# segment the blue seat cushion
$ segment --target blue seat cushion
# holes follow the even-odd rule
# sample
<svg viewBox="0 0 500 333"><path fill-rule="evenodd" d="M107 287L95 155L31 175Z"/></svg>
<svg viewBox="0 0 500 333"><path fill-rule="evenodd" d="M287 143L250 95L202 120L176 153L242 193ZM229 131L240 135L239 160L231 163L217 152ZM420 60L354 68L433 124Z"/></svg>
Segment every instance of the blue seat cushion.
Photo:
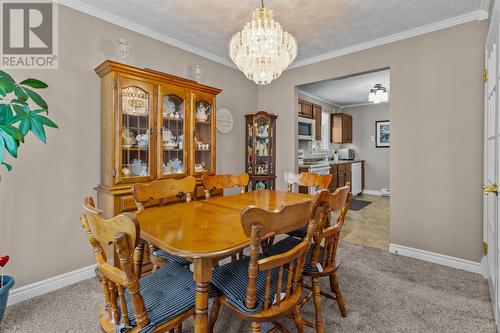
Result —
<svg viewBox="0 0 500 333"><path fill-rule="evenodd" d="M168 253L167 251L157 249L151 254L153 255L168 261L170 263L177 263L183 266L188 266L192 263L187 259Z"/></svg>
<svg viewBox="0 0 500 333"><path fill-rule="evenodd" d="M225 295L230 304L242 312L250 314L254 314L264 310L266 281L266 271L259 272L256 281L256 302L255 307L250 309L246 307L246 293L248 282L248 267L250 259L248 256L244 258L221 266L214 269L212 279L212 283L221 293ZM273 304L278 289L277 285L279 274L279 268L271 269L271 284L269 305ZM286 292L286 283L288 274L288 270L284 269L283 276L282 293Z"/></svg>
<svg viewBox="0 0 500 333"><path fill-rule="evenodd" d="M195 304L195 293L196 287L190 270L176 263L169 263L153 273L140 279L140 292L143 297L149 320L149 324L140 331L142 333L147 333L151 332L158 326L193 308ZM127 288L125 290L125 297L127 305L127 310L131 326L136 326L135 316L132 307L132 300ZM117 328L117 332L126 332L128 328L122 324ZM217 294L214 288L209 288L209 296L213 298Z"/></svg>
<svg viewBox="0 0 500 333"><path fill-rule="evenodd" d="M305 238L307 233L307 226L305 226L303 227L288 233L288 235L292 236L293 237L301 238Z"/></svg>
<svg viewBox="0 0 500 333"><path fill-rule="evenodd" d="M289 236L277 243L269 247L266 251L266 255L271 256L287 252L302 242L302 239L295 238ZM312 253L309 249L304 267L304 271L309 272L318 272L318 266L311 267L310 265ZM320 247L320 251L318 259L318 262L321 262L323 258L324 247Z"/></svg>

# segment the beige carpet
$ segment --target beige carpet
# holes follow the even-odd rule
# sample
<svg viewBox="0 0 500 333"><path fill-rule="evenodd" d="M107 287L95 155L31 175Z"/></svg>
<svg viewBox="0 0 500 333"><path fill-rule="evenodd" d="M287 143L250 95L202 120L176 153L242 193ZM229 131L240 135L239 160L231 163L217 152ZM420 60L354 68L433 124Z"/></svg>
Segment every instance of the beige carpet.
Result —
<svg viewBox="0 0 500 333"><path fill-rule="evenodd" d="M341 285L348 307L348 318L341 318L335 302L328 300L323 301L327 332L496 332L488 291L487 283L480 275L390 254L378 249L343 243L341 252L342 264L339 270ZM100 332L97 322L97 312L101 302L98 283L91 279L39 297L11 306L7 310L0 332L32 333L45 332ZM249 332L248 324L231 316L222 308L215 331L227 333ZM314 319L314 309L311 303L304 308L303 317ZM192 332L192 320L185 323L185 332ZM294 332L293 326L287 321L283 321ZM326 289L328 284L325 280L321 287ZM314 331L306 328L306 332Z"/></svg>

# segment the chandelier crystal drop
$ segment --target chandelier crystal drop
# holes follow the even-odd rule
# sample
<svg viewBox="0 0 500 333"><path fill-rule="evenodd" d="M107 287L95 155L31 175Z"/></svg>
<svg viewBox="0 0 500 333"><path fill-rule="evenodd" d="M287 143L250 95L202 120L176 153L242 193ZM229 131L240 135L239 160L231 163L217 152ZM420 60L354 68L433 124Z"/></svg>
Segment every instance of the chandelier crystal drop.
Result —
<svg viewBox="0 0 500 333"><path fill-rule="evenodd" d="M371 89L368 97L368 101L373 103L378 104L382 102L387 102L389 97L387 91L386 87L385 87L380 84L376 84L373 89Z"/></svg>
<svg viewBox="0 0 500 333"><path fill-rule="evenodd" d="M289 33L283 30L280 24L273 19L273 11L262 6L262 8L255 9L252 20L246 24L242 30L233 35L229 45L229 51L231 59L244 74L249 79L260 85L264 85L268 84L273 80L279 77L284 70L293 62L297 54L297 44L295 38Z"/></svg>

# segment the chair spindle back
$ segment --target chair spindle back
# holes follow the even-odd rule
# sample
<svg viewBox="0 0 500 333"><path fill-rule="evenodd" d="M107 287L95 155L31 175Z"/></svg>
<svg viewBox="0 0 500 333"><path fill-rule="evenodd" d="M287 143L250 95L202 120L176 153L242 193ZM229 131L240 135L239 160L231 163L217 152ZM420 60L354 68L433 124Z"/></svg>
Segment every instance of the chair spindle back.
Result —
<svg viewBox="0 0 500 333"><path fill-rule="evenodd" d="M179 199L185 198L187 202L191 202L193 193L195 191L196 181L193 176L189 176L182 179L174 179L158 180L148 183L140 183L133 186L132 191L138 210L143 210L145 206L149 204L153 205L155 204L161 206L165 204L167 200L175 197Z"/></svg>
<svg viewBox="0 0 500 333"><path fill-rule="evenodd" d="M319 175L315 173L303 172L298 174L291 172L285 172L284 177L286 182L288 186L288 192L292 192L292 187L294 183L300 186L315 187L313 188L319 187L319 189L328 189L332 180L333 176L331 174L323 175Z"/></svg>
<svg viewBox="0 0 500 333"><path fill-rule="evenodd" d="M83 208L84 212L81 216L82 226L94 251L98 268L101 287L105 302L105 309L116 324L120 323L120 313L124 323L128 325L130 323L123 289L128 288L132 301L132 308L139 328L145 327L149 321L143 298L139 291L139 280L137 275L134 271L134 262L133 258L134 250L139 242L139 226L134 216L128 213L121 214L111 219L105 219L101 211L95 207L93 197L86 197ZM110 265L107 261L104 246L114 244L120 264ZM118 299L120 303L120 312L118 307Z"/></svg>
<svg viewBox="0 0 500 333"><path fill-rule="evenodd" d="M251 238L250 257L248 272L249 276L246 295L246 306L253 309L256 305L256 293L257 277L260 272L266 272L266 281L264 311L290 300L290 306L295 306L301 294L301 274L313 235L317 226L316 219L310 219L312 211L317 209L318 194L314 199L284 206L277 210L271 211L254 207L248 207L241 213L241 222L246 235ZM259 260L261 241L265 238L292 231L305 225L308 222L307 235L301 243L286 253L272 256ZM277 273L278 277L277 285L274 291L271 285L271 276ZM270 304L270 300L274 293L275 301Z"/></svg>
<svg viewBox="0 0 500 333"><path fill-rule="evenodd" d="M205 196L208 200L212 191L218 189L229 189L233 188L237 186L240 187L240 192L245 194L249 181L249 175L245 172L237 176L231 174L207 175L203 175L201 179L205 190Z"/></svg>
<svg viewBox="0 0 500 333"><path fill-rule="evenodd" d="M348 182L345 187L338 188L333 194L326 190L321 191L320 209L318 210L319 218L318 227L313 238L313 242L311 246L311 259L310 266L315 267L320 263L325 274L335 270L335 260L340 237L340 233L353 196L350 190L350 185ZM331 225L330 221L333 211L340 211L335 225ZM321 255L321 250L324 253Z"/></svg>

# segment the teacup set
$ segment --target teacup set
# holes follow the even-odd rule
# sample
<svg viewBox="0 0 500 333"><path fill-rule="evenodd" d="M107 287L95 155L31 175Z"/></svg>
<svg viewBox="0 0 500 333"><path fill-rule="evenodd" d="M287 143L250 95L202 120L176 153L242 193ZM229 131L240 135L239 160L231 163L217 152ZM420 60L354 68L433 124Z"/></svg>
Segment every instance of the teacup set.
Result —
<svg viewBox="0 0 500 333"><path fill-rule="evenodd" d="M164 99L163 107L164 109L163 114L164 118L177 119L181 119L181 114L177 111L176 110L176 106L174 102L169 98L165 98L167 99Z"/></svg>
<svg viewBox="0 0 500 333"><path fill-rule="evenodd" d="M208 150L210 147L208 143L198 142L195 144L197 145L197 149L204 150Z"/></svg>
<svg viewBox="0 0 500 333"><path fill-rule="evenodd" d="M149 144L149 135L146 131L144 134L140 134L136 136L137 144L140 147L147 147Z"/></svg>
<svg viewBox="0 0 500 333"><path fill-rule="evenodd" d="M126 128L124 128L122 134L123 145L125 148L129 148L136 144L137 144L137 140L134 134L130 129Z"/></svg>
<svg viewBox="0 0 500 333"><path fill-rule="evenodd" d="M174 174L174 173L178 174L182 174L184 171L183 165L182 161L177 158L173 160L169 160L165 166L164 164L164 174Z"/></svg>
<svg viewBox="0 0 500 333"><path fill-rule="evenodd" d="M127 177L132 176L148 176L149 174L147 164L143 163L140 159L135 159L130 163L129 162L128 167L123 167L122 172L123 176Z"/></svg>
<svg viewBox="0 0 500 333"><path fill-rule="evenodd" d="M195 164L195 172L201 172L205 171L205 162L201 162L203 163Z"/></svg>
<svg viewBox="0 0 500 333"><path fill-rule="evenodd" d="M177 148L178 144L176 141L176 138L171 130L166 128L163 128L162 131L162 136L163 146L167 149L173 149Z"/></svg>

